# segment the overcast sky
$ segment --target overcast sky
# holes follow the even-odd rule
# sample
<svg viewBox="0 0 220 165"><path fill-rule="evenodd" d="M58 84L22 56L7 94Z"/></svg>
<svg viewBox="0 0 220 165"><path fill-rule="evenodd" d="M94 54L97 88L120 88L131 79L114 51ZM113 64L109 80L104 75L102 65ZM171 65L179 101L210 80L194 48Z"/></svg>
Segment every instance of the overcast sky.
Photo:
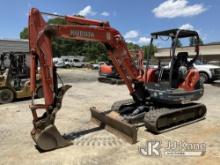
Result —
<svg viewBox="0 0 220 165"><path fill-rule="evenodd" d="M42 11L65 15L80 14L86 17L95 19L108 20L112 26L120 31L127 41L133 42L141 45L149 43L149 35L151 32L163 30L171 28L180 28L193 29L198 31L205 42L220 41L220 1L216 0L134 0L78 0L1 0L0 11L1 22L0 31L0 38L7 38L15 39L19 38L19 33L27 24L28 11L33 7L39 8Z"/></svg>

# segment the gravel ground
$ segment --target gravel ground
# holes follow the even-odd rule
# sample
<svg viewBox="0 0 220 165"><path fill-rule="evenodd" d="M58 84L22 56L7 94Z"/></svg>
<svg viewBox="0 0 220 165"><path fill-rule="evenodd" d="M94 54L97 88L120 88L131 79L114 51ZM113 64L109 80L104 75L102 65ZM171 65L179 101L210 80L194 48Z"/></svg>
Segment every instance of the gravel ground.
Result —
<svg viewBox="0 0 220 165"><path fill-rule="evenodd" d="M0 164L42 164L61 165L65 164L80 165L89 165L110 164L115 165L132 164L213 164L219 164L220 160L220 122L219 124L220 114L219 112L220 104L219 100L220 96L220 83L210 84L205 85L205 93L200 102L204 103L207 107L208 111L206 119L202 121L168 132L158 135L154 135L145 131L145 127L141 127L138 132L138 143L131 145L118 138L105 130L95 130L96 126L90 122L90 115L89 108L94 105L99 109L104 110L108 110L113 102L125 99L129 99L128 91L124 85L119 86L100 83L97 80L97 71L81 69L60 69L59 72L65 83L72 85L72 87L65 96L62 109L57 116L56 125L61 133L72 135L72 139L73 145L68 147L44 153L41 153L35 149L34 144L30 136L30 131L32 128L32 117L28 107L30 100L24 100L4 105L0 105ZM189 143L206 143L206 152L204 156L196 157L182 157L166 156L163 154L164 148L167 144L169 140L176 141L185 141ZM162 144L162 156L158 158L147 157L140 154L139 148L144 147L146 142L150 140L159 140ZM81 136L76 136L75 132L81 133L86 130L87 133ZM42 102L42 99L38 99L37 102Z"/></svg>

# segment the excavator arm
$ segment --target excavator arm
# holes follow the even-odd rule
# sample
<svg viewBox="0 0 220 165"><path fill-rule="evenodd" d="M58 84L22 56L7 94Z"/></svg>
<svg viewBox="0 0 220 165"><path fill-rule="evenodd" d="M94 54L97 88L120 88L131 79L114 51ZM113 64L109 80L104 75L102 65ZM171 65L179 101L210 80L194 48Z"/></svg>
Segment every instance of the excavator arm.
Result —
<svg viewBox="0 0 220 165"><path fill-rule="evenodd" d="M78 17L70 16L64 16L65 20L70 24L66 25L47 25L44 20L40 12L36 9L32 9L29 18L29 37L31 56L31 82L32 92L35 92L35 73L37 69L37 60L39 60L43 84L44 86L45 101L45 105L48 106L52 104L54 100L53 95L55 88L55 78L53 72L54 68L52 60L53 56L51 45L51 38L55 36L58 37L74 40L78 40L99 42L104 44L108 50L109 57L112 61L114 66L120 74L121 78L125 81L128 88L132 95L135 91L132 86L135 81L140 81L141 79L139 72L135 66L133 65L132 60L124 40L120 33L109 25L109 23L86 19ZM70 23L78 23L76 24L72 24Z"/></svg>
<svg viewBox="0 0 220 165"><path fill-rule="evenodd" d="M63 95L71 87L67 85L58 88L56 69L54 66L52 58L53 58L52 46L51 41L53 37L59 37L72 40L77 40L99 42L105 45L108 51L108 55L121 78L123 79L135 101L142 102L144 101L143 93L140 92L139 88L143 88L143 73L136 68L133 63L125 42L120 33L115 29L110 26L108 22L97 21L73 16L61 16L67 23L67 25L48 25L44 20L42 14L45 14L34 8L30 11L29 20L29 42L31 61L31 90L33 98L30 108L33 116L33 123L34 127L31 134L38 147L44 150L48 150L65 146L69 144L65 139L63 139L54 125L55 118L57 111L61 108ZM45 104L35 104L34 97L36 90L36 72L38 68L38 63L39 61ZM48 134L55 136L56 140L53 143L48 141ZM45 109L45 113L39 117L37 110L39 109Z"/></svg>

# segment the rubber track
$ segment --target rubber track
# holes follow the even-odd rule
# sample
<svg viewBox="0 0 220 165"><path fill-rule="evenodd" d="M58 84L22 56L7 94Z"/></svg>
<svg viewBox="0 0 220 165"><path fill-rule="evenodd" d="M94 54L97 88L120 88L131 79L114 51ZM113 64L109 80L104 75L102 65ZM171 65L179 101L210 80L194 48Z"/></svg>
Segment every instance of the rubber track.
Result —
<svg viewBox="0 0 220 165"><path fill-rule="evenodd" d="M202 104L196 104L181 108L164 108L152 110L146 113L144 119L145 125L148 131L152 132L157 134L172 130L182 126L190 124L201 120L205 118L206 112L206 106ZM182 111L186 111L190 109L198 108L198 107L202 108L205 112L204 115L199 118L193 119L195 120L190 121L170 127L160 130L157 129L157 120L161 117L165 115L172 114L176 112Z"/></svg>
<svg viewBox="0 0 220 165"><path fill-rule="evenodd" d="M104 83L115 84L119 85L124 84L123 80L119 79L110 78L100 77L99 76L98 81Z"/></svg>

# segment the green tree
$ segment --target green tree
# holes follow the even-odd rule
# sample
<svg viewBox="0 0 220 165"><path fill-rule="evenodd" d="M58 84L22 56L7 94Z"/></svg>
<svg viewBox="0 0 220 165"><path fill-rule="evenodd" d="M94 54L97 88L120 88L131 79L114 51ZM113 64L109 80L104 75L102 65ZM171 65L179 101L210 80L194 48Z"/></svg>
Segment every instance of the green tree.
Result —
<svg viewBox="0 0 220 165"><path fill-rule="evenodd" d="M20 39L28 39L28 28L26 26L20 33Z"/></svg>
<svg viewBox="0 0 220 165"><path fill-rule="evenodd" d="M181 43L180 39L177 38L176 43L176 47L182 47L182 43Z"/></svg>
<svg viewBox="0 0 220 165"><path fill-rule="evenodd" d="M144 58L146 59L148 56L149 54L150 58L154 57L155 52L157 52L157 47L154 45L148 45L146 46L142 46L142 48L144 51ZM150 48L150 53L149 51Z"/></svg>
<svg viewBox="0 0 220 165"><path fill-rule="evenodd" d="M107 49L106 48L102 43L95 42L81 41L71 40L54 37L53 39L52 37L52 49L55 57L58 56L65 56L69 55L76 56L81 55L86 57L86 60L91 61L108 61ZM64 25L68 23L63 19L61 18L52 18L47 21L48 24ZM146 52L148 52L149 46L143 47L141 47L137 44L131 43L127 43L127 46L129 50L133 50L146 49ZM25 36L25 38L28 38L28 29L26 28L20 33L22 33L22 37ZM155 45L154 48L152 50L151 55L153 55L156 50L156 49Z"/></svg>
<svg viewBox="0 0 220 165"><path fill-rule="evenodd" d="M106 48L100 43L93 42L81 41L71 40L54 37L52 39L52 47L53 53L56 58L56 56L77 55L81 55L85 56L88 61L99 59L98 60L108 60ZM60 18L52 18L47 21L48 24L63 25L67 24L67 23L64 19ZM21 33L20 38L25 39L23 38L27 39L28 37L28 30L26 27Z"/></svg>
<svg viewBox="0 0 220 165"><path fill-rule="evenodd" d="M62 18L59 18L58 17L50 19L46 22L49 24L54 24L63 25L68 23Z"/></svg>
<svg viewBox="0 0 220 165"><path fill-rule="evenodd" d="M127 48L130 50L139 50L140 48L140 46L131 42L127 43Z"/></svg>
<svg viewBox="0 0 220 165"><path fill-rule="evenodd" d="M189 46L195 46L195 43L196 41L194 37L190 37L189 42ZM200 45L204 45L204 43L202 39L200 37L199 39L199 43Z"/></svg>

